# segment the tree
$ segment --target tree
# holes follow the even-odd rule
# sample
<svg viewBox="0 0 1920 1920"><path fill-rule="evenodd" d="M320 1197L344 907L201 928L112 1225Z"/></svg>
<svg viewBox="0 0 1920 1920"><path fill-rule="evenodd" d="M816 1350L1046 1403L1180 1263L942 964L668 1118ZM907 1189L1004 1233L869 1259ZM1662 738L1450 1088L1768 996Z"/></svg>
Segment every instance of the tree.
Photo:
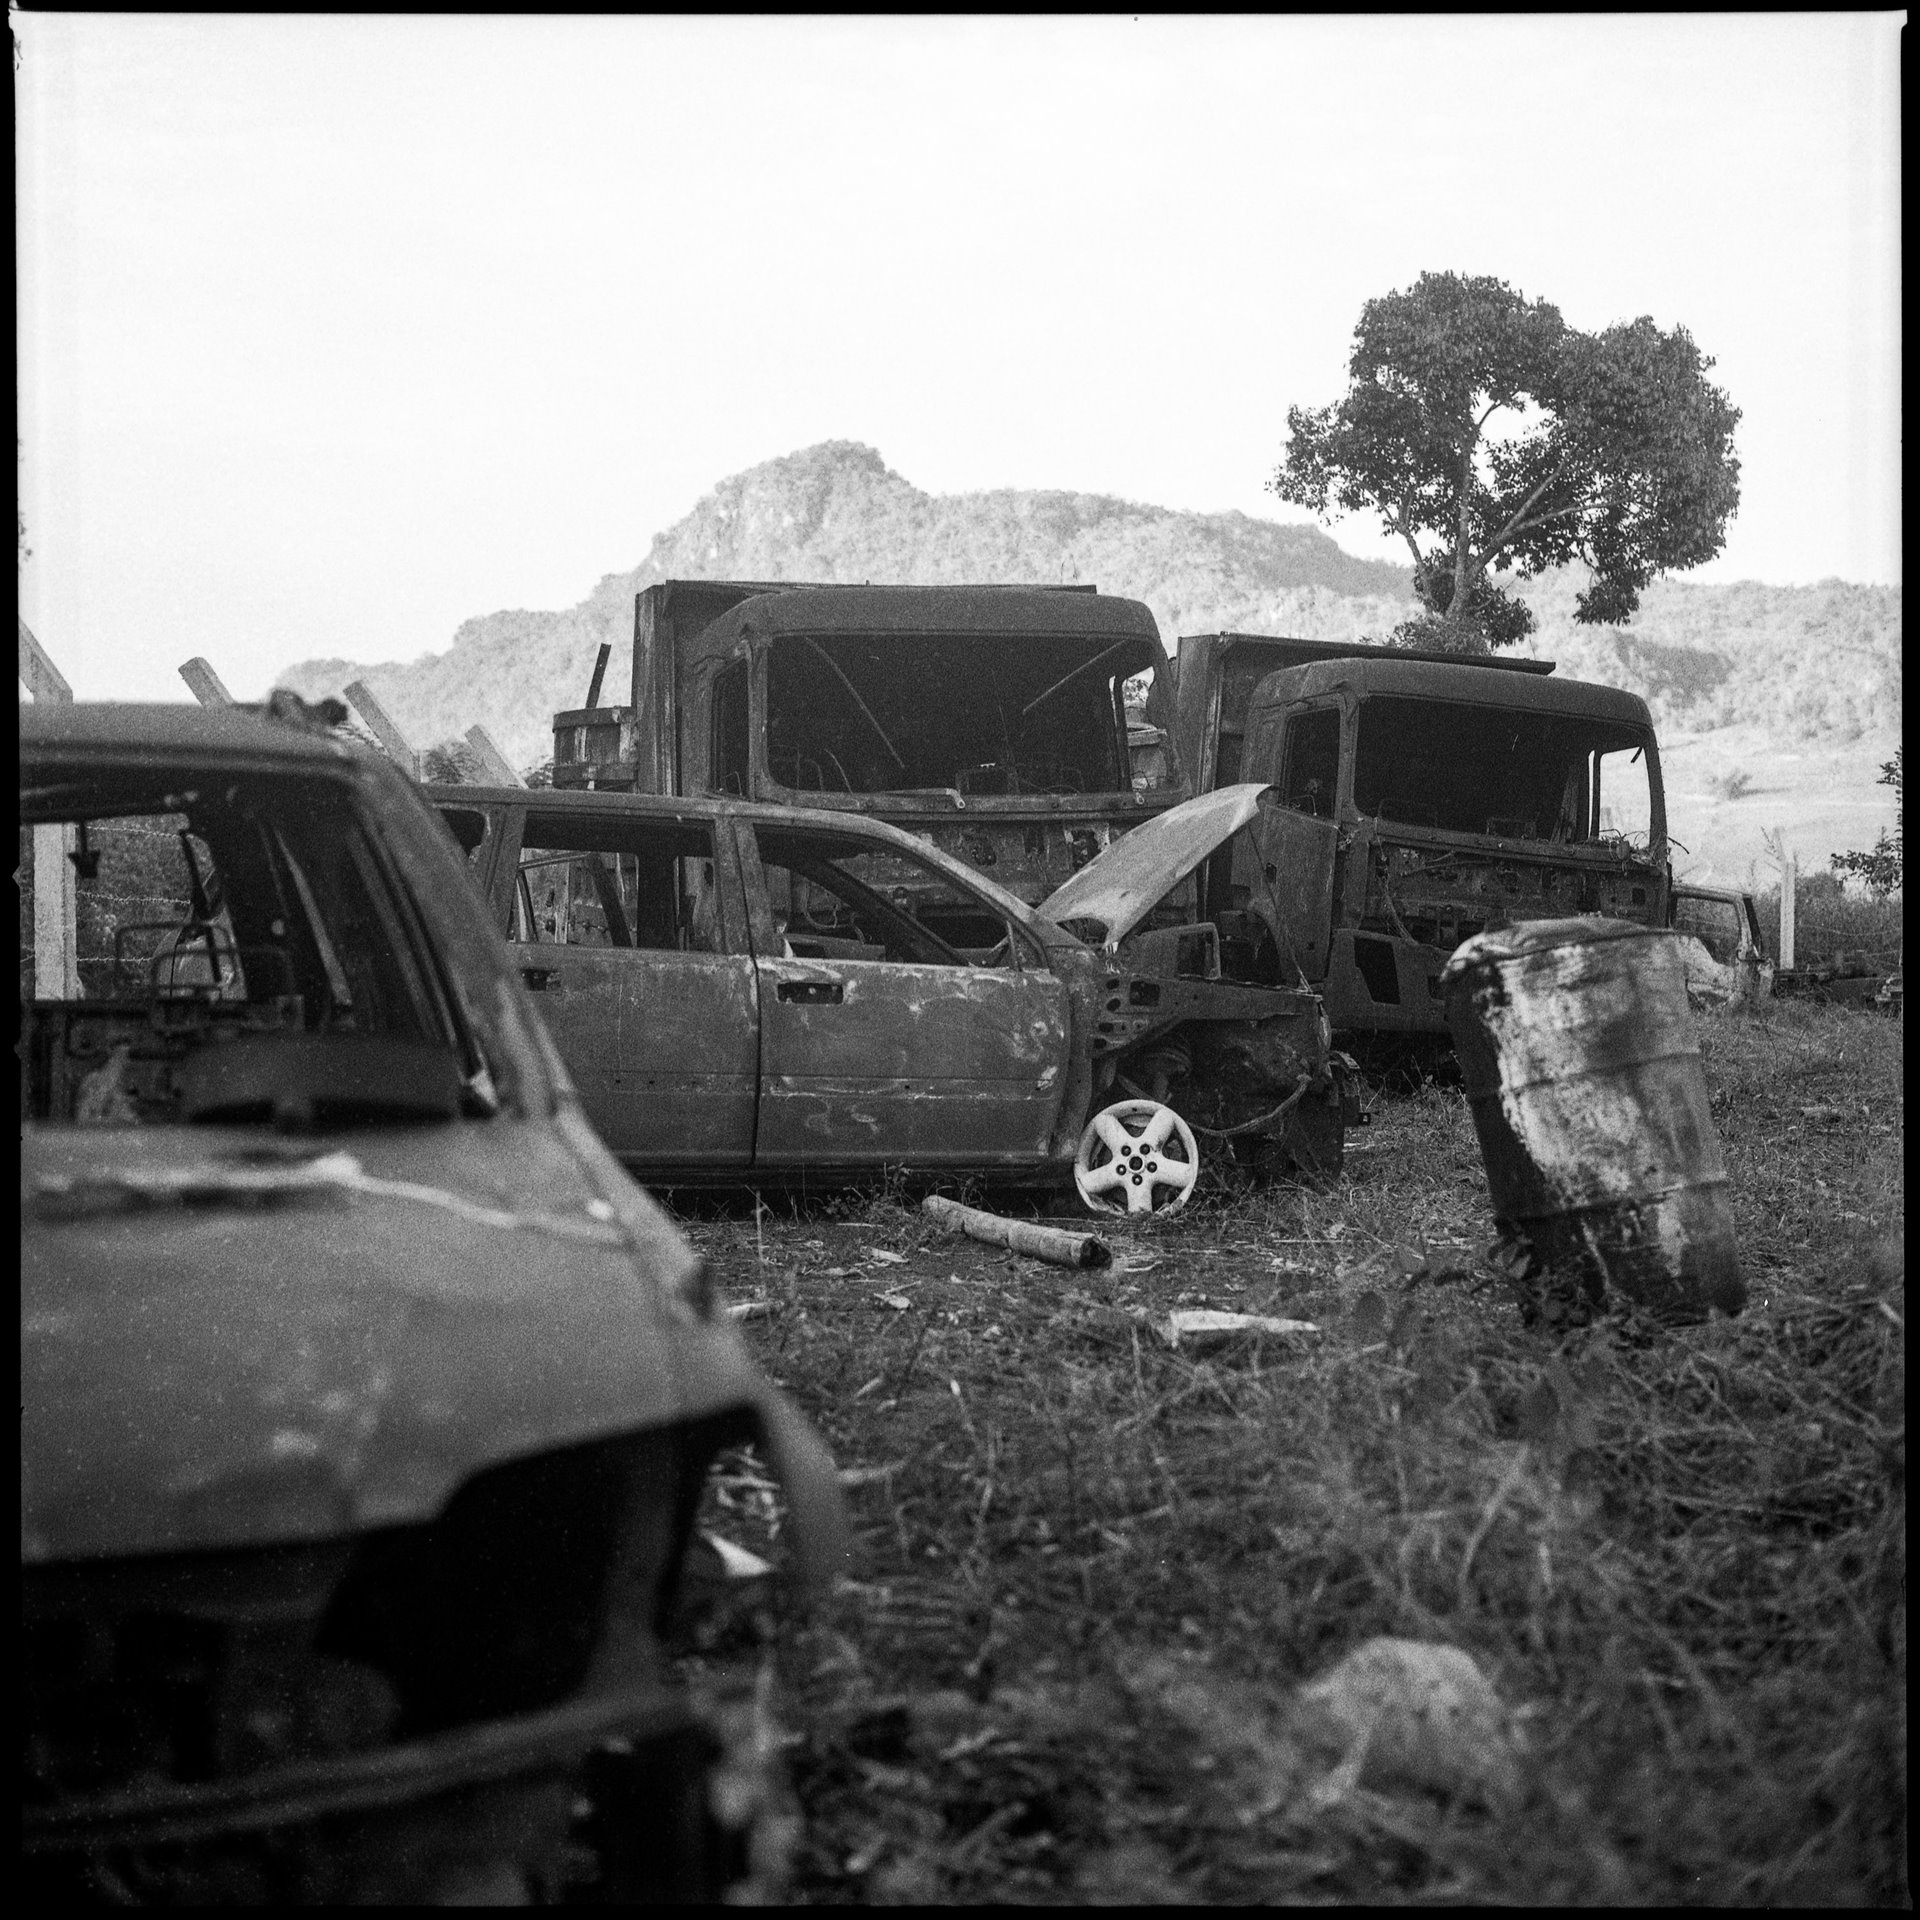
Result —
<svg viewBox="0 0 1920 1920"><path fill-rule="evenodd" d="M1878 783L1894 788L1896 799L1895 827L1891 838L1883 828L1874 848L1867 851L1852 851L1832 854L1830 864L1836 872L1861 877L1871 894L1883 897L1903 887L1903 759L1904 747L1899 747L1892 761L1882 763Z"/></svg>
<svg viewBox="0 0 1920 1920"><path fill-rule="evenodd" d="M1700 564L1719 552L1738 499L1739 466L1731 447L1739 412L1705 376L1713 364L1680 326L1665 335L1646 316L1590 335L1568 326L1556 308L1493 279L1444 273L1366 303L1355 333L1348 393L1331 407L1289 409L1286 457L1268 484L1281 498L1316 513L1375 511L1413 554L1415 593L1425 611L1395 632L1399 641L1472 654L1515 642L1533 628L1528 607L1489 582L1489 572L1526 576L1578 560L1591 571L1575 617L1592 625L1624 622L1655 575Z"/></svg>

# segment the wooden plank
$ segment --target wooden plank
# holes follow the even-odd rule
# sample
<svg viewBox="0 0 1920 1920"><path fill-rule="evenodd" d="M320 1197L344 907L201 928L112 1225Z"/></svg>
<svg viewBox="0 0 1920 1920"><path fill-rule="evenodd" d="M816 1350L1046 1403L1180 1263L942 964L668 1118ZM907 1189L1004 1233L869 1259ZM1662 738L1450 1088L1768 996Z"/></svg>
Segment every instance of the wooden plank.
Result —
<svg viewBox="0 0 1920 1920"><path fill-rule="evenodd" d="M24 621L17 615L19 638L19 677L36 700L72 701L73 696L71 688Z"/></svg>
<svg viewBox="0 0 1920 1920"><path fill-rule="evenodd" d="M363 681L357 681L344 688L345 697L362 716L391 759L415 779L421 774L419 758L404 735Z"/></svg>
<svg viewBox="0 0 1920 1920"><path fill-rule="evenodd" d="M36 998L68 1000L79 998L76 874L68 855L78 844L73 826L55 823L33 828L34 948L34 991ZM17 615L20 657L19 675L36 702L72 702L72 689L25 622Z"/></svg>
<svg viewBox="0 0 1920 1920"><path fill-rule="evenodd" d="M196 656L181 665L178 670L202 706L211 708L230 707L236 703L206 658Z"/></svg>
<svg viewBox="0 0 1920 1920"><path fill-rule="evenodd" d="M524 786L525 782L506 759L484 727L477 724L467 730L465 738L480 760L487 782L502 786Z"/></svg>

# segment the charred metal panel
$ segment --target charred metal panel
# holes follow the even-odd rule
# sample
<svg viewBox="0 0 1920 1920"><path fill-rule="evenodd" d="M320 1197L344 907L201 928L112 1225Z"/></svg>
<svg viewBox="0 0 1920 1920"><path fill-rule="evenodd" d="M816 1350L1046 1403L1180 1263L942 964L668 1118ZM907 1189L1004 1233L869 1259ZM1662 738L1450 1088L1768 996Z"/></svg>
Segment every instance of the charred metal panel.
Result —
<svg viewBox="0 0 1920 1920"><path fill-rule="evenodd" d="M1095 864L1075 875L1046 899L1041 910L1056 922L1097 922L1104 930L1103 943L1114 946L1141 924L1151 909L1225 841L1255 817L1265 785L1257 782L1229 787L1191 799L1136 829Z"/></svg>
<svg viewBox="0 0 1920 1920"><path fill-rule="evenodd" d="M860 962L832 964L782 959L758 962L763 1071L755 1164L770 1167L786 1165L985 1165L1043 1160L1068 1085L1069 1021L1066 987L1050 973Z"/></svg>
<svg viewBox="0 0 1920 1920"><path fill-rule="evenodd" d="M1259 870L1246 878L1253 910L1270 919L1277 942L1311 982L1323 979L1327 972L1335 902L1336 860L1340 839L1337 823L1280 806L1262 808L1253 832L1253 854Z"/></svg>
<svg viewBox="0 0 1920 1920"><path fill-rule="evenodd" d="M616 1157L649 1167L746 1165L751 1156L758 1080L758 1000L752 963L746 956L570 946L523 946L517 949L524 977L569 1065L589 1117Z"/></svg>

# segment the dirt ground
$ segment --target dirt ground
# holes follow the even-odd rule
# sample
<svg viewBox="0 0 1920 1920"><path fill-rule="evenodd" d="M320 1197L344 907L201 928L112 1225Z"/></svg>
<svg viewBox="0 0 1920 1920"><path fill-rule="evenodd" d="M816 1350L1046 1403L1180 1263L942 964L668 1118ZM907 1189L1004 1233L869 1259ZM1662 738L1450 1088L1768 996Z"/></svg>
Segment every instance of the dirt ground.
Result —
<svg viewBox="0 0 1920 1920"><path fill-rule="evenodd" d="M1337 1187L1211 1190L1170 1220L1099 1223L1116 1256L1106 1271L1067 1271L947 1235L903 1191L684 1210L760 1358L820 1426L840 1461L857 1543L840 1595L805 1619L782 1612L774 1584L707 1571L719 1599L690 1664L705 1685L736 1694L758 1674L803 1816L788 1897L804 1902L1466 1901L1882 1904L1906 1900L1902 1025L1884 1016L1780 1004L1699 1022L1751 1296L1743 1316L1673 1333L1514 1282L1484 1258L1493 1233L1472 1121L1457 1089L1375 1094ZM1499 1691L1525 1789L1518 1798L1406 1787L1312 1747L1297 1689L1377 1634L1462 1648ZM733 1456L710 1496L704 1528L777 1561L778 1497L752 1454ZM1313 1330L1176 1351L1158 1330L1168 1310L1189 1305L1283 1317Z"/></svg>

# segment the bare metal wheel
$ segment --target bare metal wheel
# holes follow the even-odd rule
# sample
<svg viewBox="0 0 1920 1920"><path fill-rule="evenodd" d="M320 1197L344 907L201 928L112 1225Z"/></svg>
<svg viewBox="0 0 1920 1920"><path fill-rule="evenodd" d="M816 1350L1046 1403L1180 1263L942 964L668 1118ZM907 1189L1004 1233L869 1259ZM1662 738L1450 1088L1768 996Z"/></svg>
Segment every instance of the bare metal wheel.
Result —
<svg viewBox="0 0 1920 1920"><path fill-rule="evenodd" d="M1149 1099L1120 1102L1095 1115L1085 1130L1075 1159L1074 1178L1082 1199L1092 1210L1113 1213L1172 1212L1186 1203L1196 1183L1200 1157L1192 1130L1171 1108Z"/></svg>

